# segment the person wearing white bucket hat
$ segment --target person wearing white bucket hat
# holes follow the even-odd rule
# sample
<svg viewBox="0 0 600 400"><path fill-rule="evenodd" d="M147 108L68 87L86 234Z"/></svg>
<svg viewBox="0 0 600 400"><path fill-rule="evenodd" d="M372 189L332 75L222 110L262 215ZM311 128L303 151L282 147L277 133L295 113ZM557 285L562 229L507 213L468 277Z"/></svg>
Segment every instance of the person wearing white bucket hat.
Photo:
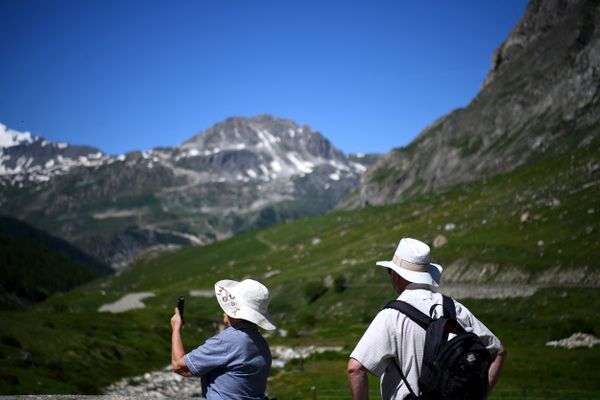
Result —
<svg viewBox="0 0 600 400"><path fill-rule="evenodd" d="M220 306L224 312L223 316L226 329L211 338L194 350L186 354L181 339L182 322L177 307L171 321L173 331L172 338L172 365L174 372L186 377L201 377L203 396L208 400L224 399L259 400L265 399L267 380L272 360L269 346L257 327L269 330L277 329L268 311L270 296L269 290L259 282L248 278L240 282L232 280L220 280L215 285L215 295Z"/></svg>
<svg viewBox="0 0 600 400"><path fill-rule="evenodd" d="M376 316L350 355L347 371L353 400L368 399L368 372L380 377L381 398L386 400L412 398L419 393L419 375L422 368L426 331L418 325L405 314L393 308L384 307ZM436 289L440 287L443 268L439 265L430 262L430 248L424 243L415 239L402 238L391 261L380 261L375 264L385 268L389 271L393 288L401 302L406 303L434 320L447 315L444 311L444 298ZM488 379L489 391L498 380L506 352L497 337L465 307L457 301L446 297L446 302L454 303L457 321L465 331L476 333L492 356L492 362L489 368Z"/></svg>
<svg viewBox="0 0 600 400"><path fill-rule="evenodd" d="M422 242L411 238L402 238L391 261L381 261L376 263L376 265L391 269L407 281L410 282L429 285L433 287L439 287L443 268L437 264L430 263L430 250L429 246Z"/></svg>

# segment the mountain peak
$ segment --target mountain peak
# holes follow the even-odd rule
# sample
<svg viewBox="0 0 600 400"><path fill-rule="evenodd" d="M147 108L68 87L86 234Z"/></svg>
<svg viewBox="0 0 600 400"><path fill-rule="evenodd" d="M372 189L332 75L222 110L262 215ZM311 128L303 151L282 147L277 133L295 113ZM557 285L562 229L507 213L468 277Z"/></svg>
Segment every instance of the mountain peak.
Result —
<svg viewBox="0 0 600 400"><path fill-rule="evenodd" d="M34 220L55 227L55 234L73 242L116 268L123 268L138 254L149 249L188 244L203 244L247 230L303 216L327 212L359 183L366 164L373 160L368 157L347 157L319 133L307 126L299 126L291 120L262 114L251 117L232 117L218 123L179 146L154 149L113 157L74 146L61 148L40 138L31 144L0 149L0 205L4 211L25 220ZM15 197L3 194L18 193ZM12 187L3 193L3 187Z"/></svg>
<svg viewBox="0 0 600 400"><path fill-rule="evenodd" d="M63 175L75 167L84 166L97 166L111 159L95 148L84 146L75 146L60 142L51 142L38 135L33 138L30 132L18 132L0 123L0 186L6 185L23 187L24 185L45 182L56 176Z"/></svg>
<svg viewBox="0 0 600 400"><path fill-rule="evenodd" d="M16 146L21 144L32 143L34 139L33 140L32 136L30 132L21 132L8 128L5 124L0 123L0 148L4 148Z"/></svg>
<svg viewBox="0 0 600 400"><path fill-rule="evenodd" d="M483 87L491 83L498 74L510 68L510 64L529 51L533 45L533 50L540 45L538 39L544 39L551 31L556 30L555 34L557 47L561 47L563 41L574 34L576 37L575 41L581 45L590 40L594 29L594 11L593 6L588 7L583 1L545 0L533 0L529 3L523 16L509 34L502 44L494 52L492 56L492 65L484 82ZM574 48L570 50L578 50Z"/></svg>
<svg viewBox="0 0 600 400"><path fill-rule="evenodd" d="M261 114L253 117L232 117L216 124L183 143L180 147L184 149L193 149L200 154L206 154L225 151L248 149L258 153L275 155L285 153L295 152L303 158L328 158L339 159L343 158L343 154L338 150L322 135L306 125L300 126L290 119L283 119L267 114Z"/></svg>

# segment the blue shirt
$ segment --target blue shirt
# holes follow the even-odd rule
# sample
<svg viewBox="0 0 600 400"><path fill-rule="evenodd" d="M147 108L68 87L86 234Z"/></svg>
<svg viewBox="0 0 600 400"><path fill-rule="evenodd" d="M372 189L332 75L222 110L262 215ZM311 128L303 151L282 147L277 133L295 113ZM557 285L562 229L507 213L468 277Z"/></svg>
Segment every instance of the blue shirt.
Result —
<svg viewBox="0 0 600 400"><path fill-rule="evenodd" d="M208 400L249 400L264 399L268 375L272 360L269 346L254 324L243 322L227 328L217 335L210 338L202 345L184 356L184 362L193 375L201 377L203 396Z"/></svg>

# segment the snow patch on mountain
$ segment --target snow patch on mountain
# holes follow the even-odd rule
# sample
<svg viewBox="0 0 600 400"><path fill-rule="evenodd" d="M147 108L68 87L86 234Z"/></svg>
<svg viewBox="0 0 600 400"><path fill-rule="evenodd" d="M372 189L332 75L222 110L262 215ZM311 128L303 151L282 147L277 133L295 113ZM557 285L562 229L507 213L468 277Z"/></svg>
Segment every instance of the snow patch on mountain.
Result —
<svg viewBox="0 0 600 400"><path fill-rule="evenodd" d="M59 175L63 175L76 167L96 167L117 161L117 159L106 155L94 148L79 146L72 146L63 142L54 143L46 140L40 136L33 137L30 132L20 132L9 128L5 125L0 123L0 186L15 186L22 187L29 183L37 183L46 182Z"/></svg>
<svg viewBox="0 0 600 400"><path fill-rule="evenodd" d="M20 132L13 130L9 128L4 124L0 123L0 148L6 148L22 144L29 143L33 142L32 136L30 132Z"/></svg>
<svg viewBox="0 0 600 400"><path fill-rule="evenodd" d="M291 153L287 153L287 157L291 162L295 168L303 173L310 173L313 171L314 165L310 162L302 160L298 157L296 153L295 153L289 152Z"/></svg>

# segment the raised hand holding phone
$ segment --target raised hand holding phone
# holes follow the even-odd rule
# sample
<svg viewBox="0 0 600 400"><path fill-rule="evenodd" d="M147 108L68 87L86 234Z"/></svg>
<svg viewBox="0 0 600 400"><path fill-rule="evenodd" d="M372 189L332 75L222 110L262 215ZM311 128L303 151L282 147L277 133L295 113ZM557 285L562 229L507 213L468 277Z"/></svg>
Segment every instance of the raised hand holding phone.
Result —
<svg viewBox="0 0 600 400"><path fill-rule="evenodd" d="M180 318L181 316L182 326L184 323L184 305L185 297L183 296L179 296L177 306L178 311L179 309Z"/></svg>

